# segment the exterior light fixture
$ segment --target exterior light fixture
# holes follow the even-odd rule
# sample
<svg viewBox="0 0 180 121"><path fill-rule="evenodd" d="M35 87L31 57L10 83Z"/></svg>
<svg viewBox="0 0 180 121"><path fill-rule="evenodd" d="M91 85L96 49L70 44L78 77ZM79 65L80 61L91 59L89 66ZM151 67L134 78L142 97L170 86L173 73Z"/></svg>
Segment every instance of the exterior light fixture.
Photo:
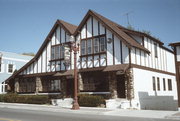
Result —
<svg viewBox="0 0 180 121"><path fill-rule="evenodd" d="M112 43L112 38L108 38L107 41L109 44Z"/></svg>

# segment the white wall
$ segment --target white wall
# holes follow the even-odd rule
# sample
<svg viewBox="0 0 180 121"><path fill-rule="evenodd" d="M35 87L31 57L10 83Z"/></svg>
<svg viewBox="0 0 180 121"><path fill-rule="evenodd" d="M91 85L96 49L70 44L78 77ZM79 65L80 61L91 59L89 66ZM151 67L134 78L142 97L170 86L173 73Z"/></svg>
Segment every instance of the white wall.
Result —
<svg viewBox="0 0 180 121"><path fill-rule="evenodd" d="M162 109L175 110L177 107L177 87L176 80L175 76L159 73L145 70L141 69L133 68L134 82L134 96L135 96L134 100L138 100L141 107L141 108L146 109ZM170 79L172 80L172 91L169 91L168 89L168 85L167 80ZM156 91L153 90L153 82L152 80L153 76L155 77L156 81ZM157 77L159 77L160 81L160 91L157 90ZM163 78L165 78L166 82L166 89L164 92L163 87ZM143 73L143 77L142 75Z"/></svg>
<svg viewBox="0 0 180 121"><path fill-rule="evenodd" d="M175 67L174 54L168 51L161 47L160 46L159 44L154 41L149 39L150 38L145 37L144 40L144 47L150 51L150 54L148 54L145 52L141 50L136 48L132 48L131 51L131 57L132 61L130 61L134 64L135 64L148 67L164 71L169 71L167 72L175 73ZM158 56L156 59L154 49L154 43L158 44L157 45L157 50Z"/></svg>

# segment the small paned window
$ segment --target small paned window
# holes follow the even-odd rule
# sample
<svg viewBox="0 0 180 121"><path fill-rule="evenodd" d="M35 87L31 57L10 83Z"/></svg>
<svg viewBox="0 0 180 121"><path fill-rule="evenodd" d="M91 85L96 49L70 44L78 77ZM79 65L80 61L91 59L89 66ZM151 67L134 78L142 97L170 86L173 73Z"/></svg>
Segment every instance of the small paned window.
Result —
<svg viewBox="0 0 180 121"><path fill-rule="evenodd" d="M165 92L166 88L166 82L164 77L163 79L163 89Z"/></svg>
<svg viewBox="0 0 180 121"><path fill-rule="evenodd" d="M153 85L153 90L156 91L156 86L155 77L152 77Z"/></svg>
<svg viewBox="0 0 180 121"><path fill-rule="evenodd" d="M92 40L90 39L88 40L87 41L87 54L91 54L92 52Z"/></svg>
<svg viewBox="0 0 180 121"><path fill-rule="evenodd" d="M155 56L157 59L158 55L157 44L158 43L154 43L154 50Z"/></svg>
<svg viewBox="0 0 180 121"><path fill-rule="evenodd" d="M170 79L168 79L168 90L171 91L172 91L172 80Z"/></svg>
<svg viewBox="0 0 180 121"><path fill-rule="evenodd" d="M99 51L99 38L95 38L94 41L94 53L98 53Z"/></svg>
<svg viewBox="0 0 180 121"><path fill-rule="evenodd" d="M9 73L13 73L13 64L8 64L8 71Z"/></svg>
<svg viewBox="0 0 180 121"><path fill-rule="evenodd" d="M58 59L60 58L60 46L56 46L55 49L55 58Z"/></svg>
<svg viewBox="0 0 180 121"><path fill-rule="evenodd" d="M158 76L157 79L157 90L160 91L160 81Z"/></svg>
<svg viewBox="0 0 180 121"><path fill-rule="evenodd" d="M60 58L64 58L64 47L62 46L59 48L61 49L60 52Z"/></svg>
<svg viewBox="0 0 180 121"><path fill-rule="evenodd" d="M105 37L100 37L100 50L101 52L106 51L106 46Z"/></svg>
<svg viewBox="0 0 180 121"><path fill-rule="evenodd" d="M51 60L54 60L55 58L55 47L51 47Z"/></svg>
<svg viewBox="0 0 180 121"><path fill-rule="evenodd" d="M87 41L83 40L81 42L81 55L85 55L86 53L86 42Z"/></svg>

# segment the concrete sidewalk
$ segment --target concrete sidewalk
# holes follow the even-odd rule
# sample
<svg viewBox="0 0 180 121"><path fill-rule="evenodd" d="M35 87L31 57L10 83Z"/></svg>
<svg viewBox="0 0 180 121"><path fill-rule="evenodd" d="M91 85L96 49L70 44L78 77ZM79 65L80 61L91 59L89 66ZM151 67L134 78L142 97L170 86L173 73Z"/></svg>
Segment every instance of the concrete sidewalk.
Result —
<svg viewBox="0 0 180 121"><path fill-rule="evenodd" d="M153 118L164 119L175 119L180 120L180 112L178 111L166 111L148 110L135 110L131 109L127 110L121 109L114 109L98 108L84 107L80 107L80 110L72 110L69 108L64 108L56 106L48 105L44 105L26 104L8 103L0 103L0 108L4 108L21 109L30 110L47 111L55 112L70 113L86 114L89 115L103 115L116 116L133 117Z"/></svg>

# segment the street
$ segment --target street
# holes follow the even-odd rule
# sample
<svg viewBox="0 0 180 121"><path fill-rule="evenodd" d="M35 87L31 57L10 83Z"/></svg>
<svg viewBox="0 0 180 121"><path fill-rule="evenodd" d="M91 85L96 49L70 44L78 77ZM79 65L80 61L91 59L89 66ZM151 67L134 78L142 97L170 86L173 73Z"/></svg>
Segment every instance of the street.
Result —
<svg viewBox="0 0 180 121"><path fill-rule="evenodd" d="M60 112L44 111L31 110L19 109L1 108L0 109L0 121L174 121L176 120L164 119L152 119L148 118L126 117L114 116L96 115L88 114L90 115L83 114L65 113Z"/></svg>

